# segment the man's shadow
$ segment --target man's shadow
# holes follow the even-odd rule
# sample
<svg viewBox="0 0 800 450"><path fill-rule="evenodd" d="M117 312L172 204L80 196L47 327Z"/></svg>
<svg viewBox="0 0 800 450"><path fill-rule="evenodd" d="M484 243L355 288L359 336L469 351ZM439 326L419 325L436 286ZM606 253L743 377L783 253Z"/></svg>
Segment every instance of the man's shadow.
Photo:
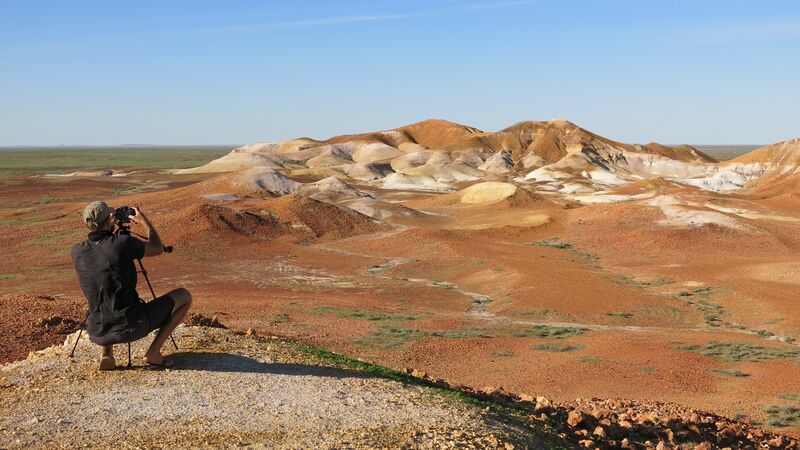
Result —
<svg viewBox="0 0 800 450"><path fill-rule="evenodd" d="M192 370L216 372L261 373L265 374L310 376L340 378L376 378L373 374L346 369L302 364L296 364L261 362L249 357L227 353L201 352L189 352L175 352L168 357L174 362L173 370Z"/></svg>

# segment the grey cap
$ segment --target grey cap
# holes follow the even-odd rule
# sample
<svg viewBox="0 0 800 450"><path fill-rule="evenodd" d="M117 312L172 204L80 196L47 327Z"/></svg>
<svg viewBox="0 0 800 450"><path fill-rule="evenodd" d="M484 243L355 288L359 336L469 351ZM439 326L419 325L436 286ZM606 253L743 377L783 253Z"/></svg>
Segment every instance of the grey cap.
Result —
<svg viewBox="0 0 800 450"><path fill-rule="evenodd" d="M102 201L95 201L88 205L83 212L83 216L86 223L91 223L95 225L99 225L105 222L110 214L116 210Z"/></svg>

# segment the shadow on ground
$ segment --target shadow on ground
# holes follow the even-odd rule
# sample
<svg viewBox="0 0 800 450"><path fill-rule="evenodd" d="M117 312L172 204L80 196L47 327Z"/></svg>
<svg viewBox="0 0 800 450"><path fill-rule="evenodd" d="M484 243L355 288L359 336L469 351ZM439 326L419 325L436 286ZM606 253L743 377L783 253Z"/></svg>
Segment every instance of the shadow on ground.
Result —
<svg viewBox="0 0 800 450"><path fill-rule="evenodd" d="M174 362L173 370L192 370L216 372L260 373L280 375L314 376L336 378L375 378L372 374L351 370L303 364L266 363L244 356L226 353L202 352L178 352L169 356Z"/></svg>

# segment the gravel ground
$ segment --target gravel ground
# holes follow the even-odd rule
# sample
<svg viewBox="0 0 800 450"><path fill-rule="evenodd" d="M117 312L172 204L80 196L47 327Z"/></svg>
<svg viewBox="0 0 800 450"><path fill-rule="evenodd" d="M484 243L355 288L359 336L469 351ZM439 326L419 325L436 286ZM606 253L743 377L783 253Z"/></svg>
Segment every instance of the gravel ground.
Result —
<svg viewBox="0 0 800 450"><path fill-rule="evenodd" d="M82 337L74 359L67 358L75 333L64 344L37 353L25 360L0 366L0 448L43 447L226 447L239 446L265 448L521 448L550 446L536 441L530 428L512 424L477 406L468 405L429 388L405 384L367 373L323 365L324 361L278 340L247 336L221 329L201 327L181 327L174 334L182 349L172 355L176 365L171 371L144 371L141 360L146 342L134 345L134 368L107 372L97 372L98 348ZM118 367L128 361L124 346L116 346Z"/></svg>

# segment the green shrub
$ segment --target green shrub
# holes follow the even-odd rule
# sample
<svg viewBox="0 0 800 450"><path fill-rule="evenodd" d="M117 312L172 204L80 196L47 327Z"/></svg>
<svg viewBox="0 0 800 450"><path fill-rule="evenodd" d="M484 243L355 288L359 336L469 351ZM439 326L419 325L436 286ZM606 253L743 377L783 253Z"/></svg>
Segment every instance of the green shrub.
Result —
<svg viewBox="0 0 800 450"><path fill-rule="evenodd" d="M569 344L559 345L547 343L548 344L538 344L533 346L532 349L539 351L556 352L568 352L585 348L585 344Z"/></svg>
<svg viewBox="0 0 800 450"><path fill-rule="evenodd" d="M720 375L728 377L740 378L749 377L750 374L737 370L733 369L711 369L711 372Z"/></svg>
<svg viewBox="0 0 800 450"><path fill-rule="evenodd" d="M779 406L773 405L764 410L769 416L767 423L771 426L782 428L789 427L800 427L800 408L793 406Z"/></svg>
<svg viewBox="0 0 800 450"><path fill-rule="evenodd" d="M800 349L784 349L765 347L756 344L748 343L737 343L710 341L705 346L695 345L679 346L680 350L690 351L715 358L724 361L747 361L758 362L776 359L785 359L794 358L800 355Z"/></svg>

